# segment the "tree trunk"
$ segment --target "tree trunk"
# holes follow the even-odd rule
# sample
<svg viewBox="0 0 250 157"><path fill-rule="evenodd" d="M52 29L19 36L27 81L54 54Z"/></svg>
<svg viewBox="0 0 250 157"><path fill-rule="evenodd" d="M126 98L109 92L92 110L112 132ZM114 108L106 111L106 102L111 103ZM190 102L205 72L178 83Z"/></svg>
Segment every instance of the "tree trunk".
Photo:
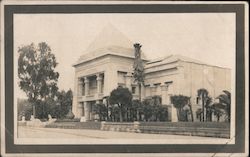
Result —
<svg viewBox="0 0 250 157"><path fill-rule="evenodd" d="M119 105L120 109L119 116L120 114L120 122L123 122L122 109L122 104Z"/></svg>
<svg viewBox="0 0 250 157"><path fill-rule="evenodd" d="M120 122L123 122L122 110L120 108Z"/></svg>
<svg viewBox="0 0 250 157"><path fill-rule="evenodd" d="M138 83L139 91L139 101L141 104L141 83ZM139 110L137 108L137 121L141 120L140 119Z"/></svg>
<svg viewBox="0 0 250 157"><path fill-rule="evenodd" d="M205 116L204 103L204 96L202 94L202 119L203 123L205 120Z"/></svg>
<svg viewBox="0 0 250 157"><path fill-rule="evenodd" d="M42 103L42 105L43 111L41 112L43 112L42 117L42 118L46 118L45 117L44 105L46 104ZM61 109L60 110L61 112Z"/></svg>
<svg viewBox="0 0 250 157"><path fill-rule="evenodd" d="M191 114L191 119L192 123L194 121L193 114L192 107L193 106L189 105Z"/></svg>
<svg viewBox="0 0 250 157"><path fill-rule="evenodd" d="M33 115L35 119L36 117L35 104L33 104Z"/></svg>
<svg viewBox="0 0 250 157"><path fill-rule="evenodd" d="M107 105L106 103L107 106L106 115L108 116L106 117L107 119L108 122L110 118L109 117L109 104L107 103L109 103L107 99L106 100Z"/></svg>
<svg viewBox="0 0 250 157"><path fill-rule="evenodd" d="M179 122L180 120L180 109L178 107L177 112L177 118Z"/></svg>

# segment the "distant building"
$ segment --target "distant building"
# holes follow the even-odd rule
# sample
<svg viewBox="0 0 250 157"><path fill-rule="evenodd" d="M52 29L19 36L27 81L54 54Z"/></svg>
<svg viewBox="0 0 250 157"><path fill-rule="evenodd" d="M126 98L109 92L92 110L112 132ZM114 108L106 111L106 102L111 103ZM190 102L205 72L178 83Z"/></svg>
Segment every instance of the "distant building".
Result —
<svg viewBox="0 0 250 157"><path fill-rule="evenodd" d="M83 117L87 120L93 120L94 116L92 113L92 105L96 103L105 102L105 97L109 96L111 91L119 86L127 87L132 93L134 99L138 99L138 95L139 93L137 85L133 80L132 74L133 70L134 54L133 43L128 40L123 34L111 26L104 29L97 37L96 39L89 47L86 54L82 55L74 66L75 68L75 78L73 104L73 112L77 118ZM176 112L175 108L171 105L170 96L182 94L191 97L192 109L194 113L201 107L201 103L197 102L197 89L204 88L208 90L210 96L214 98L223 92L221 90L231 90L231 75L230 69L210 65L179 55L171 55L158 59L152 60L148 60L142 52L142 58L145 64L145 85L142 89L142 99L155 95L162 96L162 105L168 105L169 109L169 118L173 121L177 121ZM198 121L198 117L194 115L195 121Z"/></svg>

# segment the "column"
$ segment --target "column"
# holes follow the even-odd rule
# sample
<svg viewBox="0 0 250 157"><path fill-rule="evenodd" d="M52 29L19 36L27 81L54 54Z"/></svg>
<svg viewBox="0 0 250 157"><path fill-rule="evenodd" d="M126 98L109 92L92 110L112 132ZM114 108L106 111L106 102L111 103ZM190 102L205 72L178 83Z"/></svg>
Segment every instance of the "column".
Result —
<svg viewBox="0 0 250 157"><path fill-rule="evenodd" d="M85 89L85 94L86 96L89 95L89 81L88 77L84 77Z"/></svg>
<svg viewBox="0 0 250 157"><path fill-rule="evenodd" d="M89 103L88 105L89 109L89 119L90 121L94 120L93 110L93 106L94 104L93 103Z"/></svg>
<svg viewBox="0 0 250 157"><path fill-rule="evenodd" d="M97 93L99 94L103 92L101 90L102 86L102 81L103 77L102 79L101 74L98 74L96 75L97 79L96 77L97 83Z"/></svg>
<svg viewBox="0 0 250 157"><path fill-rule="evenodd" d="M78 115L77 117L82 117L83 115L83 104L80 102L79 102L77 107L77 111Z"/></svg>
<svg viewBox="0 0 250 157"><path fill-rule="evenodd" d="M167 98L166 101L167 99L167 104L171 104L171 97L173 94L173 85L174 84L170 83L166 85L168 86L167 93Z"/></svg>
<svg viewBox="0 0 250 157"><path fill-rule="evenodd" d="M171 122L178 122L177 111L177 110L171 102Z"/></svg>
<svg viewBox="0 0 250 157"><path fill-rule="evenodd" d="M82 78L78 78L78 96L82 96L82 91L83 83Z"/></svg>
<svg viewBox="0 0 250 157"><path fill-rule="evenodd" d="M132 74L133 73L129 72L125 75L125 83L127 88L131 91L132 91L132 85L131 87L132 79Z"/></svg>
<svg viewBox="0 0 250 157"><path fill-rule="evenodd" d="M84 102L84 110L85 120L88 121L90 120L90 110L89 106L91 106L87 103L89 102Z"/></svg>
<svg viewBox="0 0 250 157"><path fill-rule="evenodd" d="M167 98L168 100L168 85L164 84L166 83L160 83L162 84L161 87L161 91L162 95L161 93L162 99L162 105L169 105L168 102Z"/></svg>
<svg viewBox="0 0 250 157"><path fill-rule="evenodd" d="M155 94L156 86L154 84L150 84L150 96L154 96Z"/></svg>

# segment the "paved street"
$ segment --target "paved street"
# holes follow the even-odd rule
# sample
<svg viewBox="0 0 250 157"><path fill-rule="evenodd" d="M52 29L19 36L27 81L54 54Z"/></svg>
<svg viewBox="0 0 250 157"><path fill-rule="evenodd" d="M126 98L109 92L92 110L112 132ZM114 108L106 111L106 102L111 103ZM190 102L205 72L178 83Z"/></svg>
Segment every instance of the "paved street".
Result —
<svg viewBox="0 0 250 157"><path fill-rule="evenodd" d="M42 128L28 127L20 126L18 129L18 137L23 138L73 138L86 138L107 139L123 138L142 139L149 139L154 138L152 139L172 138L191 138L188 136L169 135L155 134L144 134L134 133L124 132L104 131L97 130L77 129L71 129L51 128ZM203 138L201 137L193 137L196 138Z"/></svg>
<svg viewBox="0 0 250 157"><path fill-rule="evenodd" d="M225 141L228 139L216 138L207 137L189 136L175 135L155 134L134 133L124 132L103 131L97 130L77 129L71 129L51 128L41 128L35 127L19 126L18 129L18 138L41 138L60 139L64 138L77 139L161 139L165 139L172 140L170 139L176 140L181 139L186 140L193 139L191 140L209 141L213 140L214 141Z"/></svg>

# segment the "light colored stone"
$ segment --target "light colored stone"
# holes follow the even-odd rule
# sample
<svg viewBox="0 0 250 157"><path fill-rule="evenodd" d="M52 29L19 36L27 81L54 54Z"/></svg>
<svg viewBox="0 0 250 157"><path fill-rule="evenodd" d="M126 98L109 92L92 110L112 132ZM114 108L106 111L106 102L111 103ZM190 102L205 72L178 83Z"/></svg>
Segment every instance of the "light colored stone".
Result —
<svg viewBox="0 0 250 157"><path fill-rule="evenodd" d="M80 120L80 122L86 122L86 121L85 117L81 117Z"/></svg>
<svg viewBox="0 0 250 157"><path fill-rule="evenodd" d="M25 116L22 116L22 122L25 122Z"/></svg>
<svg viewBox="0 0 250 157"><path fill-rule="evenodd" d="M173 106L175 105L171 104L171 122L178 122L177 111L177 109Z"/></svg>
<svg viewBox="0 0 250 157"><path fill-rule="evenodd" d="M111 91L119 85L123 85L131 90L133 83L135 83L132 76L134 59L134 53L133 44L127 40L127 38L115 29L110 31L105 31L105 38L101 34L96 40L98 41L93 42L85 55L81 56L75 65L75 83L73 103L73 112L76 116L76 118L80 118L83 113L82 108L76 107L80 103L84 103L84 114L87 120L95 119L91 115L92 109L91 105L98 100L103 100L104 97L109 96ZM170 97L173 95L183 95L191 97L191 104L193 109L194 121L196 121L196 117L195 115L197 107L195 100L197 96L197 90L201 88L207 89L211 97L215 98L222 93L222 90L231 90L231 70L226 68L210 65L184 56L176 55L170 55L162 58L151 60L147 60L142 51L142 59L144 63L145 75L145 85L142 89L141 94L142 92L141 98L145 98L149 96L160 95L162 98L162 103L165 105L171 105ZM78 78L84 78L85 88L85 96L80 99L77 98L78 92L77 88L81 83L79 84ZM172 106L171 113L172 120L173 122L177 121L176 109ZM90 86L94 83L88 79L96 77L96 87ZM138 98L138 87L136 93L134 97ZM103 44L100 40L104 38L106 39ZM94 92L90 96L90 91ZM115 34L109 34L108 32L111 32ZM117 38L114 40L111 38L113 37ZM120 74L126 74L124 76Z"/></svg>

